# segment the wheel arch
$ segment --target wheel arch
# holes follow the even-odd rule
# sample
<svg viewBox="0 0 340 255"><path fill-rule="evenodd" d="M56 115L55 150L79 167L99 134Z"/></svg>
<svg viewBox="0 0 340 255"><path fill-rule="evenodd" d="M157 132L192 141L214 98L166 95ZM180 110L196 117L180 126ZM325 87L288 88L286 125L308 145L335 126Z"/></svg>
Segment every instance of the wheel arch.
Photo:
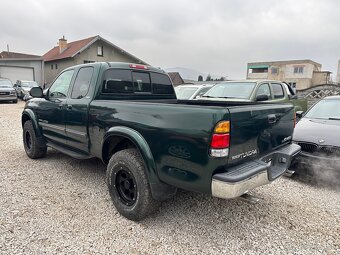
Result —
<svg viewBox="0 0 340 255"><path fill-rule="evenodd" d="M22 127L24 126L25 122L31 120L29 121L33 121L32 122L36 136L38 137L42 137L42 135L38 125L38 122L36 116L32 110L30 109L24 109L24 110L22 114L21 121Z"/></svg>
<svg viewBox="0 0 340 255"><path fill-rule="evenodd" d="M176 188L164 183L160 181L158 177L156 165L150 148L147 142L141 134L137 131L133 129L126 127L121 126L117 126L109 129L104 136L102 144L102 159L106 164L113 154L121 150L128 148L136 148L139 152L142 157L146 169L146 173L149 180L152 196L157 200L164 200L170 197L176 193Z"/></svg>

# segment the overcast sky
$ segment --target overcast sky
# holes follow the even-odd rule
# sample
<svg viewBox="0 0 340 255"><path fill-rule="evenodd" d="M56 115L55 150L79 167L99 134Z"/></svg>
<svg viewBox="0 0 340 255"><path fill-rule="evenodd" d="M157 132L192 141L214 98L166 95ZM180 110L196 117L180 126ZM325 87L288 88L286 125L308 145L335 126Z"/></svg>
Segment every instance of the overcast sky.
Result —
<svg viewBox="0 0 340 255"><path fill-rule="evenodd" d="M227 0L170 0L132 0L90 0L0 0L1 7L0 24L0 51L6 50L8 43L11 51L42 55L57 44L59 38L63 35L70 41L86 38L95 35L99 35L150 64L161 68L176 67L186 67L206 73L224 75L232 79L245 78L247 62L298 59L310 59L321 63L324 70L332 71L335 78L337 63L340 58L340 0L334 0Z"/></svg>

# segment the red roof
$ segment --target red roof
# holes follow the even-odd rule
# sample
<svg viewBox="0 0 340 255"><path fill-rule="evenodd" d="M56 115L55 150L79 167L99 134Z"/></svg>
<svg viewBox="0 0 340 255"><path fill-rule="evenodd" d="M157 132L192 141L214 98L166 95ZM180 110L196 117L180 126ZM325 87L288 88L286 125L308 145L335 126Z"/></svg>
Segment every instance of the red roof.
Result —
<svg viewBox="0 0 340 255"><path fill-rule="evenodd" d="M60 53L59 46L57 46L52 49L46 53L42 56L45 62L61 59L69 58L72 57L82 49L92 42L97 36L93 36L95 37L92 37L76 41L67 43L67 49Z"/></svg>

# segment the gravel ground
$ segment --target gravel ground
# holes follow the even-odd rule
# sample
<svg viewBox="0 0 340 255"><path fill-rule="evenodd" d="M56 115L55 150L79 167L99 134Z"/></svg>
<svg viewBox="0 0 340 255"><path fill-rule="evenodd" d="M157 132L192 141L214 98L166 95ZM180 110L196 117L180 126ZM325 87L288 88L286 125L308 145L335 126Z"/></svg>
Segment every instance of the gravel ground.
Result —
<svg viewBox="0 0 340 255"><path fill-rule="evenodd" d="M0 254L7 254L340 254L340 192L326 187L317 187L291 179L283 178L267 186L256 189L251 193L261 198L260 202L254 205L238 200L220 200L206 195L182 192L163 204L158 213L139 223L132 222L120 216L112 205L105 182L105 166L98 160L88 160L82 161L71 158L53 150L48 151L47 157L39 160L31 160L25 154L22 143L20 118L24 103L19 101L18 105L0 103Z"/></svg>

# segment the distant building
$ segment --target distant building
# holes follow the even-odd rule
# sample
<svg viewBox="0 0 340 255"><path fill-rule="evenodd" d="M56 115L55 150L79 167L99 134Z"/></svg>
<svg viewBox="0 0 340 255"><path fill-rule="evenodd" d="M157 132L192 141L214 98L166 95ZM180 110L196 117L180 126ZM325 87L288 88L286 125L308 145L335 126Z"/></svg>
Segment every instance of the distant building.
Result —
<svg viewBox="0 0 340 255"><path fill-rule="evenodd" d="M337 78L337 81L336 79L337 83L340 83L340 59L338 62Z"/></svg>
<svg viewBox="0 0 340 255"><path fill-rule="evenodd" d="M18 80L27 80L36 81L39 85L43 85L44 78L43 77L43 73L44 67L43 60L41 56L34 55L21 53L6 51L0 52L0 77L7 78L11 80L13 84Z"/></svg>
<svg viewBox="0 0 340 255"><path fill-rule="evenodd" d="M301 90L305 89L321 84L328 84L330 81L330 76L331 72L327 71L321 71L322 65L318 63L311 60L292 60L288 61L282 61L262 62L258 62L248 63L247 68L247 79L263 79L278 80L286 82L290 85L297 90Z"/></svg>
<svg viewBox="0 0 340 255"><path fill-rule="evenodd" d="M170 75L170 79L171 79L174 86L177 86L185 83L183 79L179 73L180 72L168 72L169 77Z"/></svg>
<svg viewBox="0 0 340 255"><path fill-rule="evenodd" d="M53 48L43 55L43 58L45 62L45 81L49 84L53 81L62 70L71 66L81 64L95 62L125 62L145 64L147 63L145 62L101 37L99 35L77 41L69 42L64 38L59 39L59 45Z"/></svg>

